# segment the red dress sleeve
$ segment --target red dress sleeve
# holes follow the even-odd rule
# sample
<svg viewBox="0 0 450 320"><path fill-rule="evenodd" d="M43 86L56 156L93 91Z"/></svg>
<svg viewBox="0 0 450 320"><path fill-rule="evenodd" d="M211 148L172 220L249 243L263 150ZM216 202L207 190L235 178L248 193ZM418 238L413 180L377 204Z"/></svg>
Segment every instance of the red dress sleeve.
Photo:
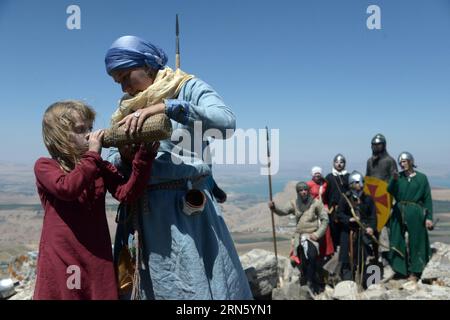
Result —
<svg viewBox="0 0 450 320"><path fill-rule="evenodd" d="M56 160L45 158L38 159L35 165L34 170L37 181L37 184L50 194L63 201L73 201L77 199L90 184L94 181L96 176L99 171L99 164L101 164L102 160L99 154L95 152L89 151L82 156L80 161L71 172L67 173L62 170Z"/></svg>
<svg viewBox="0 0 450 320"><path fill-rule="evenodd" d="M326 194L327 196L328 184L326 181L323 183L323 185L322 200L327 210L328 208L328 203L327 199L328 201Z"/></svg>
<svg viewBox="0 0 450 320"><path fill-rule="evenodd" d="M128 203L135 201L143 194L150 177L153 160L156 154L151 154L142 146L136 154L132 163L132 171L128 181L119 173L116 167L107 161L103 161L101 173L107 189L118 201Z"/></svg>

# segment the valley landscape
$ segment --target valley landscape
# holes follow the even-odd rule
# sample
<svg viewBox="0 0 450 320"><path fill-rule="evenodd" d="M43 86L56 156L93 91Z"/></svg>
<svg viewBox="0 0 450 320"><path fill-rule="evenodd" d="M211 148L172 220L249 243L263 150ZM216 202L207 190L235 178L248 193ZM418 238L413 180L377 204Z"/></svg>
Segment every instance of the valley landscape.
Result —
<svg viewBox="0 0 450 320"><path fill-rule="evenodd" d="M34 176L31 166L7 165L0 165L0 261L4 261L13 256L29 251L35 251L38 247L43 218L43 212L35 188ZM227 176L217 175L216 179L224 190L228 192L228 201L221 206L224 219L231 233L239 254L245 253L256 248L273 251L272 230L270 212L267 207L268 198L264 192L254 192L244 193L245 186L254 182L251 176L243 175L239 178ZM432 192L435 212L434 219L439 219L438 225L430 234L431 242L437 241L450 243L450 189L444 188L433 188ZM295 223L292 218L275 216L278 254L287 256L290 248L290 239ZM277 184L284 187L274 189L274 203L285 203L294 198L295 180ZM107 213L110 232L112 239L114 238L116 224L115 219L117 203L111 196L107 198ZM262 185L261 190L267 189L267 185ZM252 187L248 186L247 190L251 191ZM267 180L261 180L262 184Z"/></svg>

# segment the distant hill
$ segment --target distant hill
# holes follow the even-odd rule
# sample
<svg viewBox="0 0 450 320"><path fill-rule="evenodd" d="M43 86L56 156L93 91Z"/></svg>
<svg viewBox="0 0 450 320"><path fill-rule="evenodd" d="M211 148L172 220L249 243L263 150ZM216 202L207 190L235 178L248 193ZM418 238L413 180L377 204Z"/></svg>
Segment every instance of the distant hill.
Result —
<svg viewBox="0 0 450 320"><path fill-rule="evenodd" d="M222 205L224 217L231 232L267 232L271 231L271 214L266 202L258 202L260 203L254 204L246 209L242 209L233 204L227 204ZM285 187L283 191L274 195L274 202L277 204L285 204L296 197L295 192L295 181L290 181ZM275 223L277 227L283 231L283 229L291 229L293 221L290 217L280 217L275 214Z"/></svg>
<svg viewBox="0 0 450 320"><path fill-rule="evenodd" d="M36 190L35 180L32 165L21 165L0 163L0 247L4 245L23 244L35 246L39 239L42 220L42 212ZM250 172L240 171L215 174L215 178L218 183L228 194L228 201L221 206L225 220L231 232L242 233L263 233L272 231L270 211L267 206L268 194L267 177L259 175L257 170ZM433 189L433 196L435 211L440 219L439 230L432 232L448 238L450 234L450 189ZM296 197L294 190L296 181L288 181L300 178L293 174L287 177L278 175L273 177L274 200L278 204L283 204ZM294 222L292 218L274 216L278 234L289 234L293 229ZM108 195L107 199L108 207L108 219L112 236L114 234L115 226L114 219L117 202Z"/></svg>
<svg viewBox="0 0 450 320"><path fill-rule="evenodd" d="M23 165L4 163L0 163L0 195L7 193L8 194L13 194L32 195L36 194L35 178L32 165Z"/></svg>

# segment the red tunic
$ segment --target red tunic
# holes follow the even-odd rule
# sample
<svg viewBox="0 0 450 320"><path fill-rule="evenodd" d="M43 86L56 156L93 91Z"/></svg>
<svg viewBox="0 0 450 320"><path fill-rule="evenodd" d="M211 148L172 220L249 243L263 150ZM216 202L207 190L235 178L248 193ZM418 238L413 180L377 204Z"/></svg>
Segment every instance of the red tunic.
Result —
<svg viewBox="0 0 450 320"><path fill-rule="evenodd" d="M122 202L130 202L137 199L143 192L149 178L153 157L142 148L136 155L131 176L127 181L112 164L103 160L97 152L88 152L82 156L80 163L69 173L63 172L57 161L49 158L40 158L35 165L36 185L45 212L39 250L36 285L33 299L71 299L118 299L117 283L113 263L111 241L105 210L105 195L107 190L117 199Z"/></svg>
<svg viewBox="0 0 450 320"><path fill-rule="evenodd" d="M325 193L328 185L326 181L325 181L321 184L317 184L315 181L311 180L307 182L307 184L310 189L310 193L313 198L318 199L322 200L323 203L323 196ZM327 208L327 204L325 203L324 204Z"/></svg>
<svg viewBox="0 0 450 320"><path fill-rule="evenodd" d="M323 256L328 256L334 253L334 248L329 225L326 230L325 236L319 242L319 251L320 256L325 257ZM319 199L324 202L324 195L328 186L327 182L325 181L321 184L317 184L315 181L311 180L306 183L310 188L310 193L313 198ZM324 207L328 210L328 204L324 203Z"/></svg>

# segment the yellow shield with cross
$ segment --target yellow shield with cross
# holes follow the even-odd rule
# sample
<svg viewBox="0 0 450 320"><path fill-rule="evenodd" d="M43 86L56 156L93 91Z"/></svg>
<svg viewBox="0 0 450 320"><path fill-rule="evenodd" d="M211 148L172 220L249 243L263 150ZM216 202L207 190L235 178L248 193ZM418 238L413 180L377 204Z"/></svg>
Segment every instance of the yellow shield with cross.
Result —
<svg viewBox="0 0 450 320"><path fill-rule="evenodd" d="M377 230L380 232L387 222L390 216L392 204L392 196L388 193L387 188L388 184L384 181L380 179L369 176L365 177L364 193L371 196L374 201L376 206L377 218Z"/></svg>

